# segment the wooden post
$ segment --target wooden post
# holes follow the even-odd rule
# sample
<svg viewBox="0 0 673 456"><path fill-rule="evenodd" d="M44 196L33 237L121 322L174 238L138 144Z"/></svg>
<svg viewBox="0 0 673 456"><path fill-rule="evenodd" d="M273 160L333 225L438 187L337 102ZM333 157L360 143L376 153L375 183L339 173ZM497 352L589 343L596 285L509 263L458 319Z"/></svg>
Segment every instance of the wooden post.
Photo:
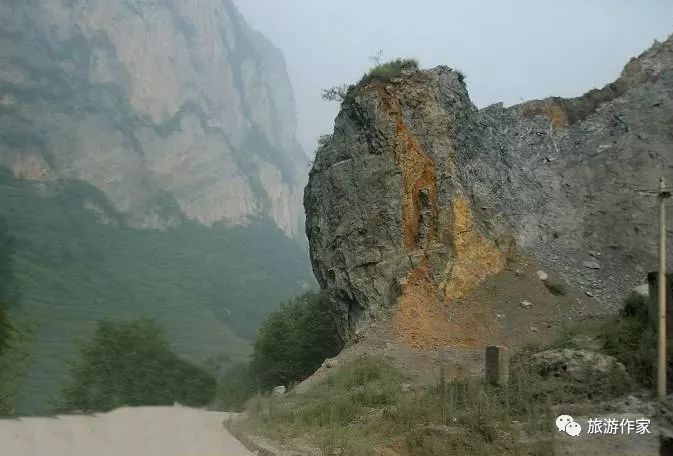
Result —
<svg viewBox="0 0 673 456"><path fill-rule="evenodd" d="M507 384L509 379L509 354L507 348L503 346L487 346L485 354L485 376L488 383L500 386L503 386Z"/></svg>

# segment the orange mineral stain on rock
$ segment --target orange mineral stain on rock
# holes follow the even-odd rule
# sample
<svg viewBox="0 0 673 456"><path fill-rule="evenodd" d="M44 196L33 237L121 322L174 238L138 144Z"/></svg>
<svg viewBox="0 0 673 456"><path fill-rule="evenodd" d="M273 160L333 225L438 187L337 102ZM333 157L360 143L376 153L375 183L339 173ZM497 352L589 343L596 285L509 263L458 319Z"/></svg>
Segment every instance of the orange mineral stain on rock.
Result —
<svg viewBox="0 0 673 456"><path fill-rule="evenodd" d="M550 119L553 128L558 131L568 126L569 122L567 108L562 102L550 100L544 100L542 101L530 102L524 107L523 115L527 117L532 117L538 115L543 115Z"/></svg>
<svg viewBox="0 0 673 456"><path fill-rule="evenodd" d="M450 236L454 250L454 259L448 263L444 273L445 278L440 286L446 298L459 298L463 296L487 277L502 270L506 261L506 257L498 248L495 243L480 233L474 222L469 200L463 196L459 196L452 203L453 221L450 231Z"/></svg>
<svg viewBox="0 0 673 456"><path fill-rule="evenodd" d="M483 345L488 335L483 330L483 325L478 324L479 320L485 318L481 309L463 307L457 301L487 277L502 270L506 260L505 256L494 243L481 234L475 226L469 202L465 197L459 196L452 203L453 220L447 236L453 247L454 253L443 271L443 280L438 284L426 260L409 272L393 317L393 325L395 337L404 344L416 349L439 349L445 347L473 347Z"/></svg>
<svg viewBox="0 0 673 456"><path fill-rule="evenodd" d="M431 157L424 152L419 142L404 120L402 104L398 94L392 94L383 89L380 84L372 84L369 89L376 91L382 103L381 107L388 117L395 129L391 144L395 163L402 176L401 201L401 215L402 221L403 243L405 249L408 253L427 246L419 244L419 233L423 212L428 216L428 230L423 241L427 243L436 237L437 199L437 189L435 165ZM424 204L421 200L422 191L427 200Z"/></svg>
<svg viewBox="0 0 673 456"><path fill-rule="evenodd" d="M402 120L397 122L396 161L403 175L402 203L403 241L408 252L426 246L418 245L421 219L421 213L424 209L421 200L421 191L427 192L428 204L427 209L430 213L431 220L436 220L437 206L436 176L433 161L424 153L416 140ZM434 238L436 234L435 222L429 226L428 240Z"/></svg>
<svg viewBox="0 0 673 456"><path fill-rule="evenodd" d="M462 318L453 321L449 319L450 310L447 302L438 291L437 285L432 281L430 272L426 265L422 265L409 272L404 290L398 301L398 307L393 317L393 326L396 339L408 346L417 349L437 349L448 346L457 346L472 347L475 342L473 330L474 324Z"/></svg>
<svg viewBox="0 0 673 456"><path fill-rule="evenodd" d="M396 338L409 346L419 349L437 349L448 346L460 346L471 347L478 343L477 326L478 318L483 318L478 309L463 309L456 306L454 300L461 297L485 278L500 271L504 267L505 257L495 244L480 233L475 224L469 200L456 191L456 196L447 212L439 214L435 163L425 151L405 121L399 98L379 89L383 108L395 127L394 136L391 143L395 162L402 176L401 203L402 243L405 251L416 258L416 265L407 273L393 318L393 327ZM431 260L429 252L440 243L448 246L451 253L445 264L435 256Z"/></svg>

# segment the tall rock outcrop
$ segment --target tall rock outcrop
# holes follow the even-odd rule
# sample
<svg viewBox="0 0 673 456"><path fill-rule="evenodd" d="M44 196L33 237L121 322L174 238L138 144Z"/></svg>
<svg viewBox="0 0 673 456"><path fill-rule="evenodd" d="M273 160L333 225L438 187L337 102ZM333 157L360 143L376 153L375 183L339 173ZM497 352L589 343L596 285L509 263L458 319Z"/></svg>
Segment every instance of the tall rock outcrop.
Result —
<svg viewBox="0 0 673 456"><path fill-rule="evenodd" d="M302 218L301 204L302 170L307 160L296 140L294 100L281 52L246 24L231 1L83 0L1 1L0 6L0 166L10 167L18 177L37 180L61 178L86 180L103 190L120 211L127 213L135 226L164 227L186 217L207 224L219 222L242 224L252 217L268 216L289 235L297 235Z"/></svg>
<svg viewBox="0 0 673 456"><path fill-rule="evenodd" d="M673 38L629 61L618 81L574 99L553 98L509 107L494 105L478 111L470 101L462 75L444 66L423 72L409 67L392 78L368 77L348 92L335 123L334 134L318 151L305 193L306 227L314 272L320 284L330 292L342 337L348 340L374 319L391 318L397 333L433 331L432 311L434 305L450 306L487 277L503 269L512 248L522 251L561 273L576 286L592 285L597 298L608 307L615 304L624 290L642 281L645 271L656 266L656 200L633 191L637 188L655 188L659 174L673 180ZM601 269L588 273L584 265L590 253L600 257ZM429 328L409 328L423 323Z"/></svg>

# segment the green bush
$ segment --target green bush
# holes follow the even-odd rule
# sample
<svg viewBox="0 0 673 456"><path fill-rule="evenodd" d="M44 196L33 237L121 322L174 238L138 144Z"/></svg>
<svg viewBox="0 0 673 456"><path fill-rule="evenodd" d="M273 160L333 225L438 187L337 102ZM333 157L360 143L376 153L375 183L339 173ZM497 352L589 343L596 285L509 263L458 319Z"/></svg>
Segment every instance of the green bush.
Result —
<svg viewBox="0 0 673 456"><path fill-rule="evenodd" d="M357 84L343 84L322 90L321 96L324 101L335 101L341 103L346 103L352 100L358 88L372 81L377 80L387 82L396 77L399 77L404 70L418 70L419 66L417 59L399 58L385 63L378 63L366 72ZM459 71L459 77L462 81L464 76Z"/></svg>
<svg viewBox="0 0 673 456"><path fill-rule="evenodd" d="M600 338L603 344L603 348L606 353L616 358L623 363L635 382L642 387L649 387L653 386L656 374L654 366L656 361L657 349L657 341L656 332L650 323L649 319L646 299L638 296L631 296L626 299L624 307L620 314L610 319L601 329Z"/></svg>
<svg viewBox="0 0 673 456"><path fill-rule="evenodd" d="M9 306L5 303L15 298L15 292L13 276L14 246L14 239L9 230L9 227L5 218L0 216L0 416L6 416L11 414L12 410L11 404L13 393L13 389L8 378L4 376L8 361L5 355L10 348L14 334L14 328L11 322L9 314Z"/></svg>
<svg viewBox="0 0 673 456"><path fill-rule="evenodd" d="M12 349L13 337L14 329L8 314L7 306L0 302L0 417L12 415L12 407L11 403L14 395L13 381L15 378L10 377L5 370L11 370L12 365L6 353Z"/></svg>
<svg viewBox="0 0 673 456"><path fill-rule="evenodd" d="M331 318L330 306L326 294L309 291L284 304L264 321L259 331L253 346L253 354L251 364L251 373L261 390L267 390L279 385L289 386L306 378L314 372L326 358L334 357L342 347Z"/></svg>
<svg viewBox="0 0 673 456"><path fill-rule="evenodd" d="M162 330L150 320L119 322L105 320L99 323L94 339L82 349L81 358L73 367L71 380L64 390L64 400L59 410L106 411L122 406L171 405L176 402L191 406L203 406L210 402L215 392L215 379L205 371L181 359L171 352Z"/></svg>
<svg viewBox="0 0 673 456"><path fill-rule="evenodd" d="M246 401L259 391L266 392L279 385L290 386L305 379L318 369L325 359L335 356L343 346L334 327L326 294L308 291L284 304L264 321L253 344L253 352L250 363L239 363L229 369L220 381L217 393L216 406L223 410L241 410Z"/></svg>
<svg viewBox="0 0 673 456"><path fill-rule="evenodd" d="M14 267L15 243L15 238L10 232L8 223L4 217L0 216L0 302L6 302L15 299L15 284L13 279Z"/></svg>
<svg viewBox="0 0 673 456"><path fill-rule="evenodd" d="M5 218L0 215L0 356L9 346L12 330L12 326L9 319L9 311L7 303L15 297L13 270L14 256L14 239L9 230L9 227Z"/></svg>
<svg viewBox="0 0 673 456"><path fill-rule="evenodd" d="M646 325L649 318L649 314L647 298L634 293L629 296L625 299L624 307L621 312L621 315L628 318L634 318L644 325Z"/></svg>
<svg viewBox="0 0 673 456"><path fill-rule="evenodd" d="M332 101L343 102L349 95L355 87L354 85L344 84L332 87L327 89L323 89L321 94L321 98L326 101Z"/></svg>
<svg viewBox="0 0 673 456"><path fill-rule="evenodd" d="M11 336L13 331L13 327L11 323L9 318L7 306L0 301L0 357L4 352L5 350L9 348L10 344Z"/></svg>

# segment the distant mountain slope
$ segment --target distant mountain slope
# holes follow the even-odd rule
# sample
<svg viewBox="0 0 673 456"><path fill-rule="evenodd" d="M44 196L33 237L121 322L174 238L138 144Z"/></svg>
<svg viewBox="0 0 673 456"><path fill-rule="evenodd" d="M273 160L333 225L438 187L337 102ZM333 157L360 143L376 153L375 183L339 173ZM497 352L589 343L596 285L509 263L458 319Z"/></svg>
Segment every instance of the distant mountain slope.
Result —
<svg viewBox="0 0 673 456"><path fill-rule="evenodd" d="M263 317L281 301L313 283L305 253L295 241L290 239L268 219L254 220L246 227L205 226L188 222L162 231L130 229L101 192L89 184L73 181L44 184L17 180L5 171L0 174L0 216L5 217L16 239L16 283L21 294L20 304L13 306L13 316L21 328L30 329L29 360L16 406L19 413L44 413L58 392L67 369L66 361L75 354L78 344L92 336L97 321L103 318L136 318L144 316L156 319L168 332L177 353L200 364L211 358L224 367L248 354L249 343Z"/></svg>
<svg viewBox="0 0 673 456"><path fill-rule="evenodd" d="M117 0L53 0L20 2L0 0L0 165L9 166L18 177L39 181L61 178L85 180L103 191L119 211L129 215L133 225L152 228L173 226L185 217L209 225L220 221L237 226L262 215L269 218L289 236L303 235L301 197L307 159L295 138L295 103L281 52L245 23L231 0L195 1Z"/></svg>

